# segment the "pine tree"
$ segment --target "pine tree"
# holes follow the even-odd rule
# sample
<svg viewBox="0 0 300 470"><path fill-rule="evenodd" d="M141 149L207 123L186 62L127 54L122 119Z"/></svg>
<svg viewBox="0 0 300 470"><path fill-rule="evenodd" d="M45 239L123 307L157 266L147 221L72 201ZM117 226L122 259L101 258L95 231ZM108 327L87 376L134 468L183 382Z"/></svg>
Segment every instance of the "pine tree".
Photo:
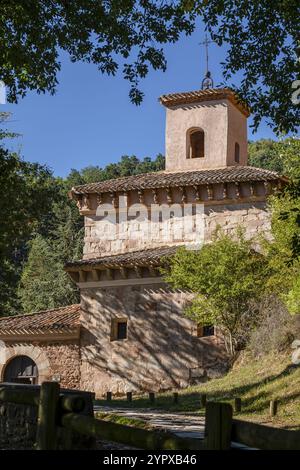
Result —
<svg viewBox="0 0 300 470"><path fill-rule="evenodd" d="M63 262L59 258L54 246L40 235L38 235L31 241L28 259L25 265L22 274L18 292L22 305L23 309L26 313L53 308L78 302L78 293L68 276L64 271L63 266Z"/></svg>

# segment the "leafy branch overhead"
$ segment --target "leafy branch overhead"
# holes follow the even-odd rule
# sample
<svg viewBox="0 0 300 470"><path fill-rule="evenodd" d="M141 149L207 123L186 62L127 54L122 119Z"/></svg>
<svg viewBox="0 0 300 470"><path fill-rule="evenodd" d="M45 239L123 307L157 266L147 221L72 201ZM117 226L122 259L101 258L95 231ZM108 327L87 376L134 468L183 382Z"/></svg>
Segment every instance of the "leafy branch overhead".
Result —
<svg viewBox="0 0 300 470"><path fill-rule="evenodd" d="M254 118L254 125L256 129L264 116L276 132L296 131L300 123L300 105L292 104L293 82L300 78L300 62L297 58L299 43L299 21L300 5L298 0L209 0L121 0L75 0L38 1L32 0L2 0L0 20L0 78L7 85L9 101L15 102L29 90L54 93L58 84L57 75L61 67L59 51L67 52L73 62L82 61L95 64L101 73L115 75L121 68L124 78L130 82L130 100L139 105L144 97L139 87L139 81L148 74L150 68L165 71L167 64L163 46L178 41L182 33L189 35L194 31L197 19L203 20L212 38L219 46L225 45L227 50L223 65L223 73L226 85L238 87L239 94L250 104Z"/></svg>
<svg viewBox="0 0 300 470"><path fill-rule="evenodd" d="M250 103L254 119L254 127L257 128L262 118L266 117L275 132L295 132L300 124L300 105L292 104L293 82L300 79L300 68L299 51L300 46L299 27L300 5L298 0L212 0L208 1L195 1L196 9L202 16L209 32L220 47L223 43L228 47L223 66L224 77L227 83L234 78L236 73L242 74L242 79L238 89L240 95Z"/></svg>
<svg viewBox="0 0 300 470"><path fill-rule="evenodd" d="M122 63L124 77L131 82L130 99L137 104L141 102L143 95L137 86L139 79L147 75L149 68L165 70L166 61L160 45L177 41L181 32L189 34L194 30L194 13L184 13L179 1L121 0L100 1L96 0L81 0L73 1L65 0L51 1L17 0L13 2L3 0L1 4L0 29L1 44L0 61L1 78L9 88L9 101L16 102L19 96L25 96L27 89L54 93L57 85L57 74L60 69L59 50L66 51L73 62L82 61L96 64L100 72L114 76Z"/></svg>

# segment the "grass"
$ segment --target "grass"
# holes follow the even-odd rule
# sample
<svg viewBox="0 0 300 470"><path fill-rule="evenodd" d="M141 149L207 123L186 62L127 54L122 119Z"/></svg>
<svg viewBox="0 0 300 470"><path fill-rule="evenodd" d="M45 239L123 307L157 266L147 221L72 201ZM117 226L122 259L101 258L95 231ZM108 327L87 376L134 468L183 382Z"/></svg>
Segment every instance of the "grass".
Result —
<svg viewBox="0 0 300 470"><path fill-rule="evenodd" d="M130 408L152 408L170 411L191 412L197 412L204 413L204 410L200 410L200 404L199 395L204 392L209 400L229 402L233 403L234 397L240 397L242 401L242 411L234 416L240 419L258 422L288 429L300 429L300 366L291 365L290 354L271 354L258 360L254 360L244 355L227 375L222 378L212 380L202 384L177 391L179 396L179 404L173 404L173 391L158 394L154 405L149 403L147 396L138 396L130 403L123 399L117 399L110 402L103 400L96 400L96 404ZM269 415L269 403L273 399L278 399L278 415L272 419Z"/></svg>
<svg viewBox="0 0 300 470"><path fill-rule="evenodd" d="M141 429L152 429L152 426L148 423L147 422L140 419L133 418L125 416L117 415L113 413L97 412L96 411L95 416L95 417L102 420L124 425L130 426Z"/></svg>

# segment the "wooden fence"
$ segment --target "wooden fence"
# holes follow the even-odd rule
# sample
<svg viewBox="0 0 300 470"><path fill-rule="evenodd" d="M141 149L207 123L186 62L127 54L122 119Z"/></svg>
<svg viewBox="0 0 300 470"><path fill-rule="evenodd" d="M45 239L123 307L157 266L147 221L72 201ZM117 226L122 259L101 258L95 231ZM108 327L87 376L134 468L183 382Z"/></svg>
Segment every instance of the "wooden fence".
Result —
<svg viewBox="0 0 300 470"><path fill-rule="evenodd" d="M24 389L0 387L0 402L38 406L38 417L36 441L36 450L57 450L57 438L59 429L69 430L65 433L66 437L73 432L86 436L125 444L139 449L154 450L230 450L232 442L237 442L253 448L272 450L300 450L300 431L292 431L270 427L254 423L233 419L233 410L231 405L226 403L206 402L206 417L205 436L204 440L180 438L169 432L154 430L145 430L96 419L92 416L80 414L87 404L80 392L66 395L57 382L44 382L39 389ZM69 449L71 440L66 438L62 448Z"/></svg>

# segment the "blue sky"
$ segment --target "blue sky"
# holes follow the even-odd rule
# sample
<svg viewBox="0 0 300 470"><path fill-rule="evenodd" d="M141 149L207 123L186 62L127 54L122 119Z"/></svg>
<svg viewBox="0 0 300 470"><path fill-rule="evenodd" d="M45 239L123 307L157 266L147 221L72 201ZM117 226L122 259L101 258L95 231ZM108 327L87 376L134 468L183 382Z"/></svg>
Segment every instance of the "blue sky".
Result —
<svg viewBox="0 0 300 470"><path fill-rule="evenodd" d="M102 167L112 162L117 162L122 155L135 155L141 158L147 156L154 157L159 153L164 153L165 111L158 101L158 97L165 93L187 91L199 88L205 71L205 49L198 43L204 40L204 31L200 25L191 37L182 37L180 41L165 48L168 65L166 73L151 71L140 86L146 95L141 106L131 104L128 97L129 85L120 72L117 77L108 77L100 74L94 65L81 63L72 64L66 55L62 55L62 68L58 78L59 82L56 95L41 95L31 92L16 105L11 104L1 105L1 111L8 111L12 113L11 122L7 127L23 135L17 142L8 144L19 149L25 160L36 161L49 166L57 176L66 176L71 168L80 169L89 165L98 165ZM216 86L223 82L220 63L225 59L225 49L212 44L210 48L210 68ZM276 138L269 127L264 122L253 137L249 128L249 138Z"/></svg>

